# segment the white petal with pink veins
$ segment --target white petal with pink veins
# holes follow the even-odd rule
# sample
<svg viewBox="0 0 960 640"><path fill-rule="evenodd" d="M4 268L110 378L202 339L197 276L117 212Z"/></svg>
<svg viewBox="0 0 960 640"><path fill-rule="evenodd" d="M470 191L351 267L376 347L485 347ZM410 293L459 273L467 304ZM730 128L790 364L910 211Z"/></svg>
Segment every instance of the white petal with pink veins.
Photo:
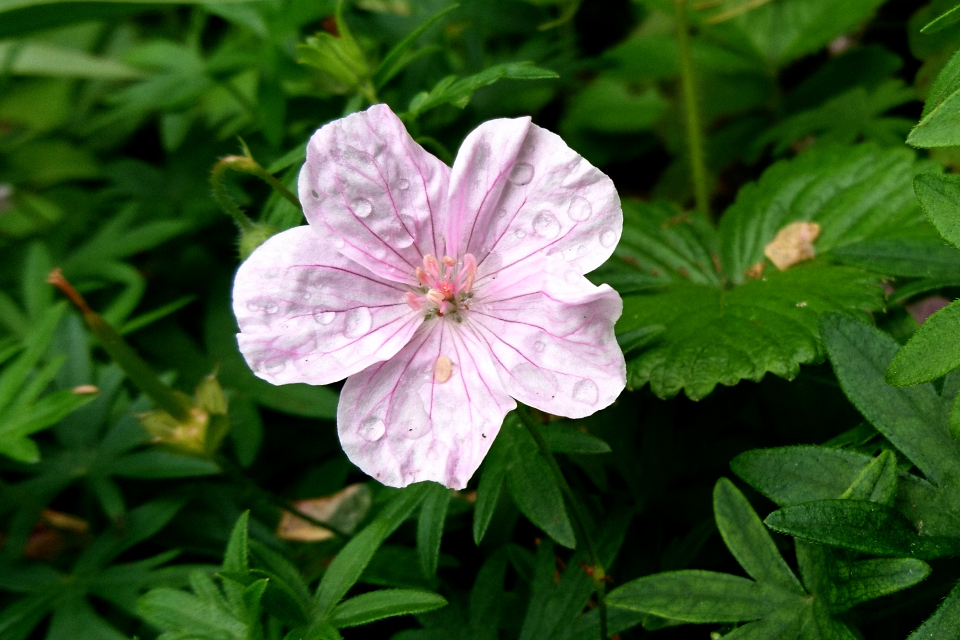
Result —
<svg viewBox="0 0 960 640"><path fill-rule="evenodd" d="M491 259L501 268L507 268L537 252L559 256L582 274L597 268L611 255L622 233L622 213L618 195L611 180L565 144L560 137L521 118L514 120L494 120L482 124L467 137L456 158L451 175L448 250L473 253L477 258L481 270L493 271L486 263Z"/></svg>
<svg viewBox="0 0 960 640"><path fill-rule="evenodd" d="M578 273L575 267L565 265L559 274L552 270L547 274L545 291L495 300L479 301L471 307L469 326L490 349L507 392L519 401L552 414L573 418L585 417L613 403L625 387L626 377L625 361L614 334L614 324L622 311L622 302L618 294L607 285L595 286Z"/></svg>
<svg viewBox="0 0 960 640"><path fill-rule="evenodd" d="M442 255L444 247L436 241L444 233L446 217L443 209L449 180L449 168L417 144L407 133L401 121L386 105L380 104L325 125L313 135L307 147L307 159L299 178L299 195L308 221L328 236L335 249L383 278L414 284L414 271L425 254Z"/></svg>
<svg viewBox="0 0 960 640"><path fill-rule="evenodd" d="M233 307L241 332L238 336L240 350L253 371L260 377L274 384L301 382L320 385L337 381L393 356L408 342L424 316L409 307L404 297L407 288L377 276L333 250L311 226L300 226L273 236L256 250L238 269L233 289Z"/></svg>
<svg viewBox="0 0 960 640"><path fill-rule="evenodd" d="M406 347L388 361L374 365L348 379L342 391L338 411L338 429L342 446L351 461L367 473L387 486L401 486L427 480L435 481L456 489L462 489L476 470L499 431L503 417L517 405L504 390L487 348L459 324L434 318L424 323Z"/></svg>

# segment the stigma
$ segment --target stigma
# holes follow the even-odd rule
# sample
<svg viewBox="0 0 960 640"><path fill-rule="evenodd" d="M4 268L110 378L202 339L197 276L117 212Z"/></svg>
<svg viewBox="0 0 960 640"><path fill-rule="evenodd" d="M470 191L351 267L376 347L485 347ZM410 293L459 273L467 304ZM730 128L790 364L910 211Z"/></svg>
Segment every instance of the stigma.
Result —
<svg viewBox="0 0 960 640"><path fill-rule="evenodd" d="M477 272L477 262L474 255L467 253L460 262L450 256L446 255L439 259L429 253L423 257L423 266L415 268L415 276L419 286L416 290L407 292L405 296L406 303L415 311L425 311L425 318L450 316L458 322L462 322L461 311L469 309L469 301L473 296L473 288Z"/></svg>

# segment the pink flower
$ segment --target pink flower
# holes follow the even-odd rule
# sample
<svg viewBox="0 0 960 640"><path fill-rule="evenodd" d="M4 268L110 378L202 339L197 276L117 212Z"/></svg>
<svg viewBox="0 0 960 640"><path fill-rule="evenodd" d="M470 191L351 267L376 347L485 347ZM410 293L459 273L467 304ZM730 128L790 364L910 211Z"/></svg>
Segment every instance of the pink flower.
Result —
<svg viewBox="0 0 960 640"><path fill-rule="evenodd" d="M480 464L516 400L552 414L579 419L611 404L625 387L625 361L614 337L614 324L622 309L621 297L607 285L595 286L583 276L609 258L622 231L622 211L612 181L564 144L559 137L524 118L492 120L481 125L466 138L451 169L415 143L388 106L382 104L325 125L310 139L298 189L308 223L270 238L239 268L234 285L234 309L240 327L239 348L256 375L274 384L302 382L321 386L346 378L337 412L341 444L351 461L384 484L397 487L428 479L462 489Z"/></svg>

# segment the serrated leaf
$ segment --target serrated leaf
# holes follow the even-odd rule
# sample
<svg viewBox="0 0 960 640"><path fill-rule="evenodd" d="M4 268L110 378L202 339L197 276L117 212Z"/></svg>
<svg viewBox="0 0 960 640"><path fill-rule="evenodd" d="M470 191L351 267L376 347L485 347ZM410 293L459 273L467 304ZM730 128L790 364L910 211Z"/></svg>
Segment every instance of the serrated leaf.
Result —
<svg viewBox="0 0 960 640"><path fill-rule="evenodd" d="M825 356L817 325L820 314L832 311L864 317L863 312L883 308L879 276L850 268L831 265L822 257L778 271L765 258L765 249L787 225L800 222L817 223L820 231L812 248L819 254L881 240L930 237L929 229L909 187L919 166L910 150L883 150L871 145L813 148L795 159L774 164L756 183L745 186L722 218L718 233L698 216L673 211L663 206L625 205L625 229L614 258L596 275L624 292L649 292L624 298L624 312L616 328L619 334L650 326L664 326L667 330L628 363L628 382L633 388L649 383L655 394L665 398L683 390L693 399L703 398L718 384L733 385L742 379L759 380L768 372L788 379L797 375L801 364L819 361Z"/></svg>
<svg viewBox="0 0 960 640"><path fill-rule="evenodd" d="M732 575L698 570L686 570L662 573L637 579L615 589L606 596L607 606L627 609L691 623L748 621L765 617L777 608L777 604L762 586L750 580Z"/></svg>
<svg viewBox="0 0 960 640"><path fill-rule="evenodd" d="M960 333L960 301L953 303L931 315L921 326L914 336L899 351L887 370L886 379L891 385L902 386L914 385L935 380L960 366L960 341L956 340Z"/></svg>
<svg viewBox="0 0 960 640"><path fill-rule="evenodd" d="M345 601L338 605L330 615L330 623L338 628L350 627L365 624L388 617L426 612L445 606L447 602L440 594L415 590L387 589L359 595Z"/></svg>
<svg viewBox="0 0 960 640"><path fill-rule="evenodd" d="M891 507L871 502L852 500L822 500L783 508L770 514L764 522L767 526L776 531L821 544L836 546L866 553L899 557L930 558L960 554L960 538L949 538L941 536L920 536L907 518Z"/></svg>
<svg viewBox="0 0 960 640"><path fill-rule="evenodd" d="M957 52L939 73L930 90L925 103L921 119L907 137L907 143L919 148L932 148L954 146L960 143L960 79L960 52Z"/></svg>
<svg viewBox="0 0 960 640"><path fill-rule="evenodd" d="M945 411L942 400L930 384L901 388L891 387L885 381L885 372L899 349L897 343L888 335L866 324L841 316L829 316L822 319L821 328L834 369L844 392L858 410L935 484L940 485L946 480L960 475L960 453L950 438L943 418Z"/></svg>
<svg viewBox="0 0 960 640"><path fill-rule="evenodd" d="M955 278L960 269L960 251L944 243L938 239L902 239L865 241L833 249L827 257L839 263L889 275L922 278Z"/></svg>
<svg viewBox="0 0 960 640"><path fill-rule="evenodd" d="M958 209L960 205L960 176L930 172L917 175L914 180L914 189L921 206L929 219L943 237L954 246L960 248L960 213Z"/></svg>
<svg viewBox="0 0 960 640"><path fill-rule="evenodd" d="M713 496L714 511L718 528L728 549L745 571L758 582L775 584L803 596L804 592L799 581L782 557L769 533L742 493L727 478L721 478L715 486Z"/></svg>

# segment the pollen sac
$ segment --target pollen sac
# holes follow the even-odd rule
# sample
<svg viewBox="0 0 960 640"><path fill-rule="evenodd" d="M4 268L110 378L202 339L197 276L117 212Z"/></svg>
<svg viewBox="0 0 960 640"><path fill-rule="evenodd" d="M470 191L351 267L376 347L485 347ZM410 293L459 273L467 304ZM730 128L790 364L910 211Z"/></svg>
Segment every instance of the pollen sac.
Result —
<svg viewBox="0 0 960 640"><path fill-rule="evenodd" d="M434 369L434 377L437 382L442 384L448 381L452 375L452 362L446 355L440 355L436 361Z"/></svg>

